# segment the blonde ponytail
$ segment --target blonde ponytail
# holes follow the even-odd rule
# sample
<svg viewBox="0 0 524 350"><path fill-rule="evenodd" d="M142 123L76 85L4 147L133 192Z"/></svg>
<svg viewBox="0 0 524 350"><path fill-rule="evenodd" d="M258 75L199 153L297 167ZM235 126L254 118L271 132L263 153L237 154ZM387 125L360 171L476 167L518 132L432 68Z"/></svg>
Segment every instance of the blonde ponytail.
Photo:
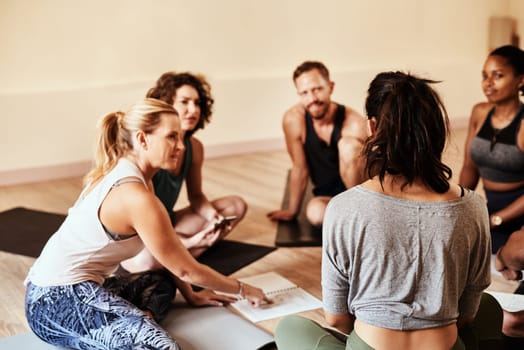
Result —
<svg viewBox="0 0 524 350"><path fill-rule="evenodd" d="M98 134L93 169L85 176L84 181L85 184L92 182L103 176L113 169L117 164L120 158L124 156L133 149L132 136L134 131L141 130L147 133L154 131L160 121L160 113L168 113L177 114L175 109L170 105L162 101L151 98L147 98L133 105L127 113L119 112L113 112L106 115L98 122Z"/></svg>

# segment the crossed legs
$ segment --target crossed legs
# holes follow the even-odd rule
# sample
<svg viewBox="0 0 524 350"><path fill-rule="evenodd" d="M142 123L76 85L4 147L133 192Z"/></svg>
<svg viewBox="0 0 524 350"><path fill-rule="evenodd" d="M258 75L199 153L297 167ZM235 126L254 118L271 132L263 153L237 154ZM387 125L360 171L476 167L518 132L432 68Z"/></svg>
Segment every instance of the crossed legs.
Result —
<svg viewBox="0 0 524 350"><path fill-rule="evenodd" d="M176 221L174 230L186 247L194 257L198 257L207 249L230 233L243 218L247 210L247 204L241 197L233 195L219 198L210 202L220 215L225 216L236 216L237 218L224 228L218 229L211 227L212 223L208 221L197 213L193 211L190 206L175 212ZM162 267L146 248L136 256L123 262L122 265L125 269L131 272L158 269Z"/></svg>

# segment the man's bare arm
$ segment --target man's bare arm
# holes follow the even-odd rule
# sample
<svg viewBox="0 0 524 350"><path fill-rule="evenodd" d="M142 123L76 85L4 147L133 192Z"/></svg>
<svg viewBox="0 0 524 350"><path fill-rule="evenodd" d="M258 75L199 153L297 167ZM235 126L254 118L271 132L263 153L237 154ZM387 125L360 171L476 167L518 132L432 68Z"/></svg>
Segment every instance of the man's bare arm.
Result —
<svg viewBox="0 0 524 350"><path fill-rule="evenodd" d="M369 133L366 120L359 114L348 107L346 109L346 117L341 134L341 137L338 143L340 175L346 187L350 188L361 183L367 179L364 169L365 167L365 161L362 155L362 150Z"/></svg>
<svg viewBox="0 0 524 350"><path fill-rule="evenodd" d="M291 220L296 216L300 208L309 175L302 140L305 128L303 117L305 111L300 105L296 105L286 112L284 116L282 125L285 137L287 150L292 162L292 166L290 174L289 185L289 204L287 209L272 211L267 215L274 220Z"/></svg>

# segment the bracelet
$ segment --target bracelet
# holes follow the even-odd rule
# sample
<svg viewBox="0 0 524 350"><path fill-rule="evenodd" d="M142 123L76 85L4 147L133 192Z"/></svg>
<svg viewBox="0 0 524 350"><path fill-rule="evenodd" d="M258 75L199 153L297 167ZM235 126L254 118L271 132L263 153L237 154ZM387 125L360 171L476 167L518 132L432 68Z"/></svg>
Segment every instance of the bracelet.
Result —
<svg viewBox="0 0 524 350"><path fill-rule="evenodd" d="M237 280L239 286L239 290L237 294L238 295L240 299L244 298L244 293L243 289L244 285L241 281Z"/></svg>

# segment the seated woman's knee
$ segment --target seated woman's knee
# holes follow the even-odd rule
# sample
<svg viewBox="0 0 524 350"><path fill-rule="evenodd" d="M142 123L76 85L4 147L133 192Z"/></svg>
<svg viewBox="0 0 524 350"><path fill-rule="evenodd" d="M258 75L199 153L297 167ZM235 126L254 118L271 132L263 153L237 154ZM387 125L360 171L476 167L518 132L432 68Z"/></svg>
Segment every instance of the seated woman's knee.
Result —
<svg viewBox="0 0 524 350"><path fill-rule="evenodd" d="M163 267L153 256L148 250L145 249L133 258L125 261L122 265L127 269L133 272L143 271L150 270L155 270L159 269Z"/></svg>
<svg viewBox="0 0 524 350"><path fill-rule="evenodd" d="M514 312L510 312L504 311L503 329L503 333L508 336L513 337L524 337L524 311Z"/></svg>
<svg viewBox="0 0 524 350"><path fill-rule="evenodd" d="M234 215L236 215L238 219L239 219L243 218L247 210L248 206L246 202L242 197L234 195L232 198L233 207L235 212Z"/></svg>

